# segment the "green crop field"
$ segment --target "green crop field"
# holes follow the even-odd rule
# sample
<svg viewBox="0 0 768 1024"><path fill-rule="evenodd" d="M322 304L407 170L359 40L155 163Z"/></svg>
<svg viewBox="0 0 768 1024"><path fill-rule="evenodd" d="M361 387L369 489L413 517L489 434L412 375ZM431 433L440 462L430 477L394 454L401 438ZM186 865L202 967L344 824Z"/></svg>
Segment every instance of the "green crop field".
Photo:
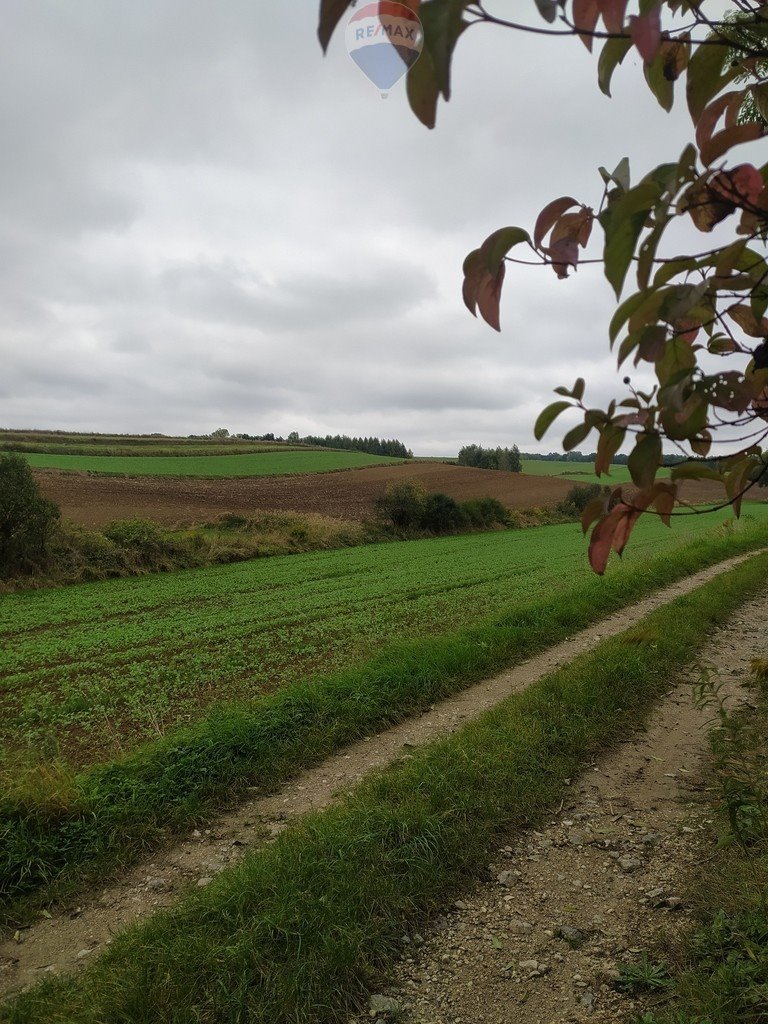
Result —
<svg viewBox="0 0 768 1024"><path fill-rule="evenodd" d="M0 450L47 455L73 455L123 457L148 456L176 456L253 454L276 451L284 453L296 450L313 450L315 446L269 441L254 441L241 438L183 437L160 435L130 435L84 434L60 432L0 430Z"/></svg>
<svg viewBox="0 0 768 1024"><path fill-rule="evenodd" d="M213 706L253 699L279 687L366 660L388 641L456 628L490 612L540 598L554 599L587 581L597 594L604 581L590 575L585 559L585 543L576 525L561 526L379 545L246 562L234 565L0 596L0 749L50 758L59 756L76 767L107 760L142 741L204 716ZM609 575L635 570L646 560L722 529L723 516L698 516L679 519L671 531L650 517L639 524L623 562L612 562ZM741 522L762 529L768 524L768 509L755 505Z"/></svg>
<svg viewBox="0 0 768 1024"><path fill-rule="evenodd" d="M33 467L139 476L154 476L243 477L311 473L397 463L405 460L371 455L365 453L324 449L276 451L258 454L163 456L124 456L54 455L23 452L24 456Z"/></svg>
<svg viewBox="0 0 768 1024"><path fill-rule="evenodd" d="M529 475L550 476L556 476L586 484L598 483L611 485L632 481L626 465L615 465L611 467L609 476L596 477L592 463L577 463L565 461L550 461L522 459L522 472ZM666 475L666 471L661 471L659 475Z"/></svg>

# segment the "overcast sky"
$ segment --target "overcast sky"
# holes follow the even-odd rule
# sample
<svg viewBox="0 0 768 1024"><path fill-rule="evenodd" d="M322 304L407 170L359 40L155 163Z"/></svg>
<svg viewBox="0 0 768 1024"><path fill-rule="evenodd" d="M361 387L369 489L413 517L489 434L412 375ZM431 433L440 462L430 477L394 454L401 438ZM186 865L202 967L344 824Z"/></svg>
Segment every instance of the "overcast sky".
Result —
<svg viewBox="0 0 768 1024"><path fill-rule="evenodd" d="M531 226L540 207L562 193L599 202L598 168L629 155L635 176L678 155L691 132L683 103L667 116L647 91L634 53L617 72L612 102L598 93L594 58L576 41L543 39L480 26L460 40L454 64L454 96L430 133L409 113L401 83L384 101L345 52L343 22L324 59L315 36L317 0L1 0L4 30L0 42L0 357L0 426L202 434L222 425L234 432L350 433L400 437L419 454L452 454L465 442L559 448L562 429L535 445L532 424L554 386L586 376L596 405L616 382L606 331L613 295L598 269L585 267L564 283L547 269L518 268L507 274L500 335L470 316L461 303L461 262L490 231L507 223ZM516 16L535 3L515 0Z"/></svg>

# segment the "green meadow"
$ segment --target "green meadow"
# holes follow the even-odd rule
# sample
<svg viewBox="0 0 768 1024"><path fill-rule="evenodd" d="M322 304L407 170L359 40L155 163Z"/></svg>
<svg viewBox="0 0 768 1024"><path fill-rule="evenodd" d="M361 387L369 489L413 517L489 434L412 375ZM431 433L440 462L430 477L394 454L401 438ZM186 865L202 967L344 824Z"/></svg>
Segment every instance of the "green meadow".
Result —
<svg viewBox="0 0 768 1024"><path fill-rule="evenodd" d="M22 452L33 468L53 469L139 476L250 477L323 472L397 463L405 460L375 456L357 451L313 450L273 451L253 454L164 456L140 455L125 456L45 454Z"/></svg>

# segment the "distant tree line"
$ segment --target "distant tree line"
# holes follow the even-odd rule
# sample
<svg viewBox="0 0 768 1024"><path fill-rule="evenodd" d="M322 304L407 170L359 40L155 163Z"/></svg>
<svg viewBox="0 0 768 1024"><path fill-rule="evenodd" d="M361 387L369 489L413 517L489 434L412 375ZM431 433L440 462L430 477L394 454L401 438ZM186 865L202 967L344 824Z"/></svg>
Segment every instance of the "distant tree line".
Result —
<svg viewBox="0 0 768 1024"><path fill-rule="evenodd" d="M521 459L535 461L559 461L578 463L595 463L596 453L583 453L579 451L571 451L569 452L550 452L546 454L538 452L532 453L521 453ZM664 455L664 465L672 465L686 461L686 456L674 454ZM612 460L613 465L627 465L628 454L616 454Z"/></svg>
<svg viewBox="0 0 768 1024"><path fill-rule="evenodd" d="M477 468L498 470L518 473L522 471L521 453L515 443L511 449L505 447L487 448L474 444L470 444L461 448L458 455L458 464Z"/></svg>
<svg viewBox="0 0 768 1024"><path fill-rule="evenodd" d="M300 437L297 431L292 431L287 438L288 443L298 443L335 449L357 451L373 455L402 458L413 458L413 452L397 439L381 439L377 437L351 437L347 435L327 435L323 437L311 435Z"/></svg>

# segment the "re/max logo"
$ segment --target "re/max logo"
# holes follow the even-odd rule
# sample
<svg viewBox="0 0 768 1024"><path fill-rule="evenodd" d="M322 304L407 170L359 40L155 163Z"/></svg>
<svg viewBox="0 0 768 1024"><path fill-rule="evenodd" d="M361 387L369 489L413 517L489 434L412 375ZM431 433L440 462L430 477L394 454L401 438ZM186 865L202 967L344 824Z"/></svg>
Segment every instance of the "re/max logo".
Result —
<svg viewBox="0 0 768 1024"><path fill-rule="evenodd" d="M369 25L364 28L360 27L355 29L355 39L356 41L374 37L383 33L390 38L400 38L416 42L416 26L411 27L399 25L386 25L380 22L375 25Z"/></svg>

